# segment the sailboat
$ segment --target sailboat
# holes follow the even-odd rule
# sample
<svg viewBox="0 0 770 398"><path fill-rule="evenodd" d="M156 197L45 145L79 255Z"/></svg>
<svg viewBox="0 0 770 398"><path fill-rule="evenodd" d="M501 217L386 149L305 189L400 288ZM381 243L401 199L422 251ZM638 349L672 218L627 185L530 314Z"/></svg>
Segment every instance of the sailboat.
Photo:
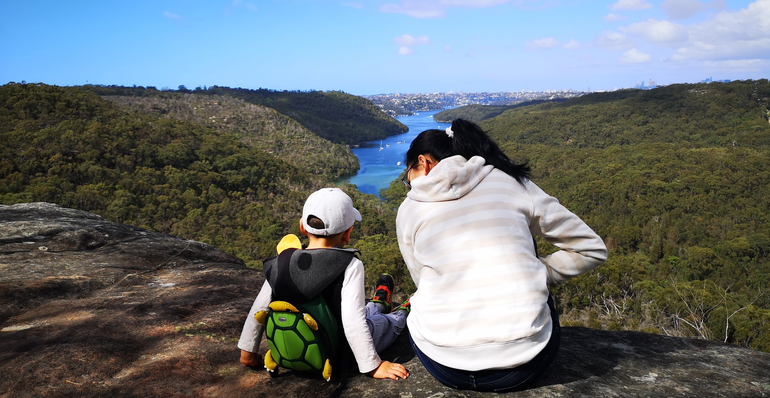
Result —
<svg viewBox="0 0 770 398"><path fill-rule="evenodd" d="M381 144L379 150L380 151L382 151L383 150L382 141L381 139Z"/></svg>

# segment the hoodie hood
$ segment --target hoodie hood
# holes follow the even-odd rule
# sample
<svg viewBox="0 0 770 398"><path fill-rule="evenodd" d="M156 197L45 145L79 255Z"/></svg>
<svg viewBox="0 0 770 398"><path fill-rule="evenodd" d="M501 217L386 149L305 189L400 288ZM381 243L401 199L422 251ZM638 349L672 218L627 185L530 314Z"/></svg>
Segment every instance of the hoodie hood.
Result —
<svg viewBox="0 0 770 398"><path fill-rule="evenodd" d="M424 202L433 202L453 200L463 197L479 184L495 167L491 165L485 165L485 159L479 156L475 156L467 160L459 154L442 160L432 169L428 175L416 178L411 181L412 189L408 192L407 197L412 200Z"/></svg>
<svg viewBox="0 0 770 398"><path fill-rule="evenodd" d="M276 257L264 261L264 273L276 299L298 303L306 302L319 294L336 279L339 275L343 273L352 260L359 251L355 249L346 249L336 248L303 250L291 248L283 251Z"/></svg>

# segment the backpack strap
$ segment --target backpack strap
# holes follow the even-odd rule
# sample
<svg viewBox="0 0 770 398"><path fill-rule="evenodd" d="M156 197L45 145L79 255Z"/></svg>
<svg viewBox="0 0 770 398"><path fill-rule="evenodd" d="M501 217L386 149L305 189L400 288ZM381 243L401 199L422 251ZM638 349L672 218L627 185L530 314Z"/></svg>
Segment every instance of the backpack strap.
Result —
<svg viewBox="0 0 770 398"><path fill-rule="evenodd" d="M332 367L337 370L333 374L332 379L340 383L340 385L336 391L341 392L347 384L350 368L356 364L353 354L343 330L341 326L341 291L344 275L340 275L329 287L321 293L326 299L332 312L340 321L340 332L338 336L338 347L332 360Z"/></svg>

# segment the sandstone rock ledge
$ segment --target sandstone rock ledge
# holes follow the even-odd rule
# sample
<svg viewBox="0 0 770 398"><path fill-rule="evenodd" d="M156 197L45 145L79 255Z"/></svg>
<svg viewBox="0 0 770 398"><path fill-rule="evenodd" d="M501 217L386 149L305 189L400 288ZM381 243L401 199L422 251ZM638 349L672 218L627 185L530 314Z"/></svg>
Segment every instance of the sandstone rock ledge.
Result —
<svg viewBox="0 0 770 398"><path fill-rule="evenodd" d="M376 380L360 375L351 378L346 388L286 372L272 380L265 372L240 367L236 343L244 318L264 279L233 257L203 243L181 239L106 221L99 216L46 203L0 206L0 397L131 396L229 396L252 397L272 396L429 397L475 397L495 395L452 390L436 382L418 362L404 337L383 356L405 362L412 375L405 381ZM631 332L612 332L564 327L560 355L546 376L529 390L505 395L516 397L577 397L596 396L619 397L770 397L770 354L718 343Z"/></svg>

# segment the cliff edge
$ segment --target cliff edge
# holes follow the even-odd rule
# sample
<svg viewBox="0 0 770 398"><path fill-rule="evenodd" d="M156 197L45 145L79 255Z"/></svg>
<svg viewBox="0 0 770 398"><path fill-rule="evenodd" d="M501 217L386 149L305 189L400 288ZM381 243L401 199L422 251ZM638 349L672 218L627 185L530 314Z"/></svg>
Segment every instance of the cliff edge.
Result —
<svg viewBox="0 0 770 398"><path fill-rule="evenodd" d="M245 317L263 281L262 273L246 268L240 260L209 245L110 222L94 214L45 203L0 206L0 397L131 396L231 396L250 397L273 396L427 397L481 397L489 394L452 390L433 380L415 357L404 335L383 357L405 363L412 376L403 381L375 380L363 375L352 376L346 388L286 371L272 380L264 371L241 367L236 343ZM635 332L614 332L577 328L564 328L560 354L547 374L530 390L506 394L513 397L572 397L595 396L626 397L712 396L749 397L770 396L770 354L704 340L681 339Z"/></svg>

